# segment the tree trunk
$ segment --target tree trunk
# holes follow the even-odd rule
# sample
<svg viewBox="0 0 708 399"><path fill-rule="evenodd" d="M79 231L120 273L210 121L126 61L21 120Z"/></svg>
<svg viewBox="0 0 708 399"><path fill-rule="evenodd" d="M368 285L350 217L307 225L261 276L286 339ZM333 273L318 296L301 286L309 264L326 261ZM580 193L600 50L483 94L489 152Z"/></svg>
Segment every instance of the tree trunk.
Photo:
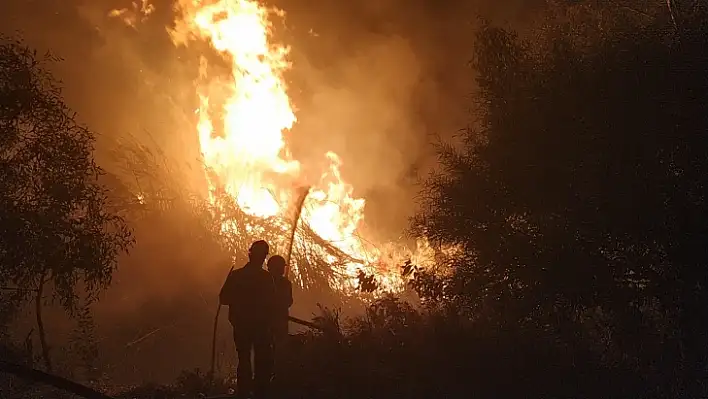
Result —
<svg viewBox="0 0 708 399"><path fill-rule="evenodd" d="M49 352L49 348L47 344L43 321L42 318L42 297L45 280L46 273L43 273L37 289L35 301L36 311L36 319L42 352L42 354L46 369L48 372L52 372L52 366Z"/></svg>

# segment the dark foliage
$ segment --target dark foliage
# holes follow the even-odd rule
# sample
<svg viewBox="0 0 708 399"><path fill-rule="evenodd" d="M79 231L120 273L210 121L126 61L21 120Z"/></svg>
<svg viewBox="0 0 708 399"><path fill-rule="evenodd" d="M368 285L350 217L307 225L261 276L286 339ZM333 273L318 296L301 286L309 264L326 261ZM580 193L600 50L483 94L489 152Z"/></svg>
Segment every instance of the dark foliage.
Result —
<svg viewBox="0 0 708 399"><path fill-rule="evenodd" d="M471 311L475 317L505 330L530 328L542 331L575 351L594 353L597 364L631 370L651 394L670 396L678 392L704 393L708 358L705 332L708 325L708 184L708 32L705 24L706 10L703 2L685 2L684 13L636 22L624 17L619 7L609 20L604 14L609 10L582 6L567 13L568 22L551 21L537 42L523 41L510 32L486 26L477 37L475 65L482 96L475 108L480 127L465 132L463 149L441 143L439 155L443 170L426 182L424 210L415 221L415 232L442 244L462 245L465 250L455 263L455 275L446 285L445 294ZM600 340L603 330L612 337Z"/></svg>
<svg viewBox="0 0 708 399"><path fill-rule="evenodd" d="M311 332L291 336L287 346L279 355L274 383L274 398L386 398L397 397L420 398L443 397L448 398L491 397L605 397L610 388L627 395L638 392L642 387L632 374L618 368L602 368L575 355L562 345L549 340L542 332L529 329L518 331L482 328L450 308L431 309L422 313L395 298L389 297L374 302L362 317L345 320L340 319L338 312L323 308L316 321L329 326L324 332ZM191 372L182 375L175 384L164 386L148 385L132 389L120 397L151 398L196 397L198 393L225 394L233 381L220 380L211 388L205 374Z"/></svg>
<svg viewBox="0 0 708 399"><path fill-rule="evenodd" d="M64 104L58 85L43 68L43 61L21 43L3 39L0 43L0 145L1 206L2 246L0 250L2 269L2 283L31 289L39 285L39 276L45 276L53 283L58 297L68 309L72 309L75 299L74 288L80 275L90 287L106 287L117 261L117 255L130 245L130 234L123 220L105 210L106 196L104 187L98 184L97 179L102 172L92 158L94 133L76 123L72 111Z"/></svg>
<svg viewBox="0 0 708 399"><path fill-rule="evenodd" d="M117 256L132 244L131 234L123 219L107 210L106 189L97 181L102 172L93 159L94 133L76 123L73 114L63 101L58 85L44 68L44 61L22 43L0 37L0 287L6 295L2 300L7 303L34 299L40 338L47 368L51 368L41 314L45 293L49 292L73 316L80 307L77 294L82 288L92 300L98 292L109 284L112 273L117 266Z"/></svg>

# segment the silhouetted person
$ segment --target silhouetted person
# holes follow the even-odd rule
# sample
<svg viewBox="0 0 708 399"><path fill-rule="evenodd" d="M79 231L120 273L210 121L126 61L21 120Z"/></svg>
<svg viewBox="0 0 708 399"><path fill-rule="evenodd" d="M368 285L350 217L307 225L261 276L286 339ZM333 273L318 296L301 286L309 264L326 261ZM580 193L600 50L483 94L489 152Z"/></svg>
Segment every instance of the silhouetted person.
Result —
<svg viewBox="0 0 708 399"><path fill-rule="evenodd" d="M280 353L282 348L286 341L288 334L288 325L289 309L293 303L292 288L292 284L285 275L286 265L286 261L282 256L274 255L267 261L267 268L273 277L276 291L274 306L273 321L273 328L274 342L277 353Z"/></svg>
<svg viewBox="0 0 708 399"><path fill-rule="evenodd" d="M220 302L225 305L229 305L229 320L233 327L234 340L238 356L236 395L241 398L247 398L253 390L255 397L260 398L266 395L272 372L273 363L272 330L272 324L275 296L275 286L271 274L263 269L263 264L269 252L269 247L266 242L261 240L253 243L249 251L249 261L245 266L230 273L220 293ZM254 371L251 364L251 351L254 355Z"/></svg>

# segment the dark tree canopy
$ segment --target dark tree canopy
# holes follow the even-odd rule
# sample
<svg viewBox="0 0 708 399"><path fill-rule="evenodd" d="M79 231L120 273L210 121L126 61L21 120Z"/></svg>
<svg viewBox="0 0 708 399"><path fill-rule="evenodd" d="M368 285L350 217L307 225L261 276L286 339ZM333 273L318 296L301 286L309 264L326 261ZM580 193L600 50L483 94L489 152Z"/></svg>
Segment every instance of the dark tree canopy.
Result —
<svg viewBox="0 0 708 399"><path fill-rule="evenodd" d="M131 234L124 220L109 210L105 188L97 181L102 172L93 159L94 133L77 123L73 113L63 101L58 84L45 69L45 63L52 58L40 58L21 42L0 38L0 286L17 289L16 299L22 299L46 281L52 285L57 298L67 310L74 311L78 283L82 281L93 295L109 283L120 253L128 249L132 242Z"/></svg>
<svg viewBox="0 0 708 399"><path fill-rule="evenodd" d="M464 302L478 316L516 325L529 322L561 331L569 340L577 336L582 314L598 310L613 319L615 335L626 350L638 356L651 339L659 352L676 354L700 369L707 359L702 336L708 327L708 109L708 35L703 2L671 2L694 7L659 18L645 14L637 21L637 10L582 8L565 22L552 21L536 41L521 40L511 32L486 26L477 36L475 66L481 96L475 106L478 124L466 132L462 149L446 143L440 146L441 171L429 179L423 191L422 212L414 221L414 232L443 244L464 245L467 254L455 260L455 275L447 286L447 295ZM655 331L666 324L677 324L684 349L668 348L668 340Z"/></svg>

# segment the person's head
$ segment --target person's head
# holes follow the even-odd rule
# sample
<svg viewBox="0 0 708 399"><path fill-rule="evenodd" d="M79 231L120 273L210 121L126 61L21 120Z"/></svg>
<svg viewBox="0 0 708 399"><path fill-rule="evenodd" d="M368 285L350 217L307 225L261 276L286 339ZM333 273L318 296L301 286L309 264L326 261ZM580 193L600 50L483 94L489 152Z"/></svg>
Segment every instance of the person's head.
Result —
<svg viewBox="0 0 708 399"><path fill-rule="evenodd" d="M286 261L282 256L278 255L274 255L268 260L267 265L268 270L274 275L281 276L285 274L286 265Z"/></svg>
<svg viewBox="0 0 708 399"><path fill-rule="evenodd" d="M262 267L263 263L267 257L269 252L269 246L266 241L262 240L258 240L252 244L249 250L249 262L253 264L258 265Z"/></svg>

